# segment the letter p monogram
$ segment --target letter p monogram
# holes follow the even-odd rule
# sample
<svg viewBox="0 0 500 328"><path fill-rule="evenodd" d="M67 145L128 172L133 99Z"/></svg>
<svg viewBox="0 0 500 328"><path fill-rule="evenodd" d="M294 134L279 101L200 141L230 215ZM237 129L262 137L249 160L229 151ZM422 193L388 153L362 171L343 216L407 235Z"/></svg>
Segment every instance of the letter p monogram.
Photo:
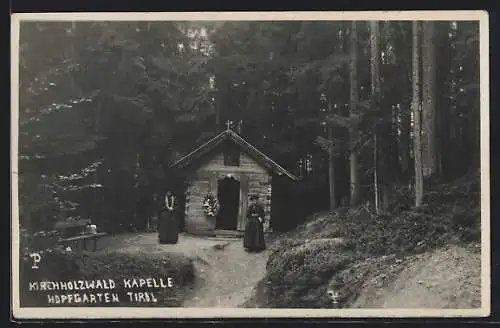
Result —
<svg viewBox="0 0 500 328"><path fill-rule="evenodd" d="M328 290L327 292L329 297L331 300L333 304L338 304L339 300L339 293L335 291L331 290Z"/></svg>
<svg viewBox="0 0 500 328"><path fill-rule="evenodd" d="M41 260L41 255L38 253L31 253L30 256L32 258L33 262L32 269L39 269L38 263L39 264Z"/></svg>

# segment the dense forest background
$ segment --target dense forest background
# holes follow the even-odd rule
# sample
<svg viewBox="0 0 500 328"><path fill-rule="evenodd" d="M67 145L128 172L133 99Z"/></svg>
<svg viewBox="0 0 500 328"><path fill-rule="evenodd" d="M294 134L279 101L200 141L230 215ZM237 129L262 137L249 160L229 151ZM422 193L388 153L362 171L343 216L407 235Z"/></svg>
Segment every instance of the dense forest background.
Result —
<svg viewBox="0 0 500 328"><path fill-rule="evenodd" d="M479 169L479 124L480 120L479 87L479 23L466 21L379 21L173 22L22 22L20 31L19 100L19 203L21 227L32 229L48 229L55 221L81 217L90 218L103 230L114 232L127 229L142 230L161 202L154 197L178 184L169 168L170 164L223 129L227 120L234 122L233 127L247 140L302 179L295 192L301 200L301 215L343 205L368 202L375 212L382 212L400 204L403 196L411 200L411 207L424 203L423 190L434 181L449 180Z"/></svg>

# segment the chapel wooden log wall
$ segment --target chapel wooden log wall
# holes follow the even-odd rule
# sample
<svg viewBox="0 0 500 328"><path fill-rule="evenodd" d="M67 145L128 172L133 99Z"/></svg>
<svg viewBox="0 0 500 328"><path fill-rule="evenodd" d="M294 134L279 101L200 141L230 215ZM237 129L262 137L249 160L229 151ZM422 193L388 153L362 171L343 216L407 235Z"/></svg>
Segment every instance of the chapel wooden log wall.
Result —
<svg viewBox="0 0 500 328"><path fill-rule="evenodd" d="M264 230L269 232L270 228L272 195L272 177L266 169L248 155L241 153L239 166L228 166L224 165L224 154L221 152L208 156L209 160L199 166L195 171L190 173L187 177L187 181L185 213L185 227L187 232L211 231L215 229L215 222L216 218L207 218L204 213L202 204L204 197L211 191L213 195L217 195L218 181L230 175L240 182L240 192L237 230L243 231L245 227L249 199L251 195L258 195L261 203L264 205L266 215Z"/></svg>

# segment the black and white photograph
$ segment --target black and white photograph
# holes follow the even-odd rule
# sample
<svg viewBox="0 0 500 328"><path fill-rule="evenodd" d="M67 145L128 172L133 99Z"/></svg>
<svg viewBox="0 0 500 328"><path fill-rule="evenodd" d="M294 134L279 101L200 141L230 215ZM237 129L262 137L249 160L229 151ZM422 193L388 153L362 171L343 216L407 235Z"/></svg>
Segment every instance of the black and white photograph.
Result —
<svg viewBox="0 0 500 328"><path fill-rule="evenodd" d="M336 12L76 13L12 14L11 182L12 188L12 306L15 319L135 318L332 317L478 317L490 315L489 32L487 12L476 11L386 12Z"/></svg>

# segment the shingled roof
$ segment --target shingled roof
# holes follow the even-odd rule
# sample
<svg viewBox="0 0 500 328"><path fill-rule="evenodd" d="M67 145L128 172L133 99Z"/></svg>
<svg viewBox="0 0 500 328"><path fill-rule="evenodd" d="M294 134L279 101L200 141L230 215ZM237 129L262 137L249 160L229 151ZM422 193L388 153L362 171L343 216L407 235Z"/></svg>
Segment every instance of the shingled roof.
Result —
<svg viewBox="0 0 500 328"><path fill-rule="evenodd" d="M245 140L235 132L229 129L225 130L204 144L194 150L171 165L171 168L182 168L188 165L194 160L206 154L225 141L228 140L239 146L245 152L268 169L279 175L285 175L295 181L299 180L296 176L285 169Z"/></svg>

